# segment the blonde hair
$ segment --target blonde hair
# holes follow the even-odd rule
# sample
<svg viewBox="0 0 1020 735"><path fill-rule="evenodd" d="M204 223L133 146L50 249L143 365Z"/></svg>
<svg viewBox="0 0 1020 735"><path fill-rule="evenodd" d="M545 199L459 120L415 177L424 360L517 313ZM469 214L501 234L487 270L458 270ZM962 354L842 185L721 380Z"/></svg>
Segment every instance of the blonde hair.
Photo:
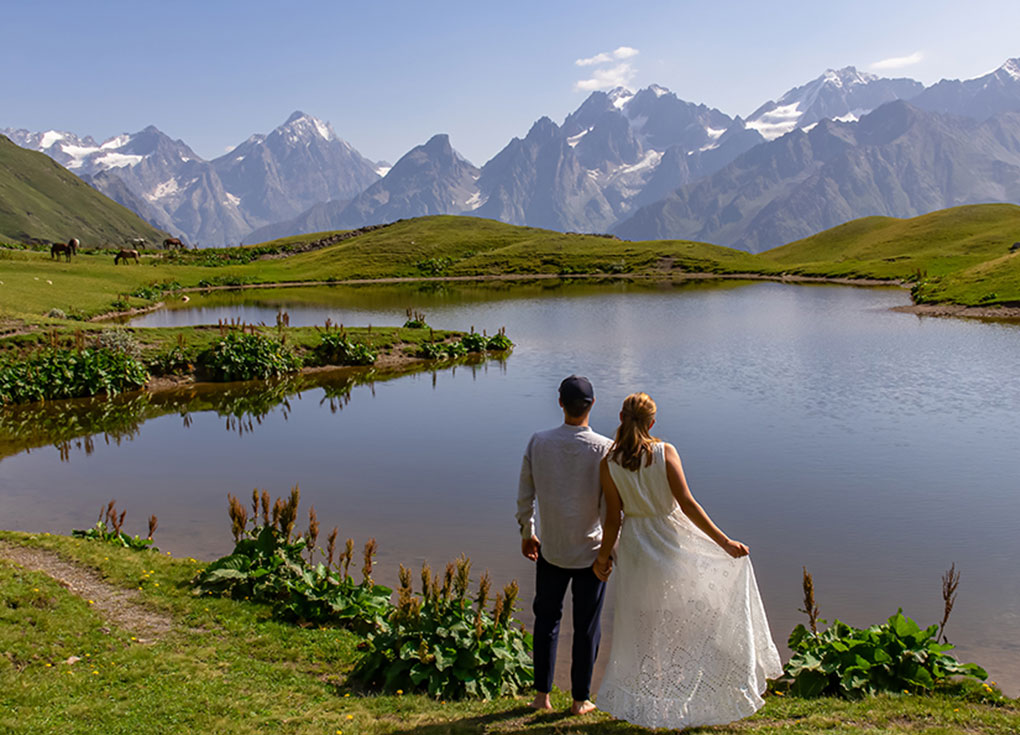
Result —
<svg viewBox="0 0 1020 735"><path fill-rule="evenodd" d="M615 440L609 450L609 458L626 469L636 471L640 468L642 457L645 457L645 465L650 465L653 459L652 445L659 440L649 434L650 427L656 413L656 403L645 393L634 393L625 398L621 411L621 423L615 435Z"/></svg>

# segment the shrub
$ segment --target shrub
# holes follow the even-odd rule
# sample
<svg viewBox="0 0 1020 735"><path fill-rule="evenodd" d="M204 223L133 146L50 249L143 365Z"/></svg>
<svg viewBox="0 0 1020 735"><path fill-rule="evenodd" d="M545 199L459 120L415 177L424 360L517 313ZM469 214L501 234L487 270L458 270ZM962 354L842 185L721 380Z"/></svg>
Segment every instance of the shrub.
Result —
<svg viewBox="0 0 1020 735"><path fill-rule="evenodd" d="M488 338L481 334L475 333L472 328L472 331L461 339L461 344L463 345L466 352L481 352L485 350L488 342Z"/></svg>
<svg viewBox="0 0 1020 735"><path fill-rule="evenodd" d="M104 349L122 353L134 358L140 358L142 349L132 333L124 329L104 329L92 341L92 346L98 349Z"/></svg>
<svg viewBox="0 0 1020 735"><path fill-rule="evenodd" d="M390 692L398 690L425 692L436 698L457 699L468 697L492 698L502 695L515 695L533 683L533 666L530 654L533 638L519 625L515 628L512 616L518 591L516 581L509 584L496 597L491 614L487 608L490 583L487 573L481 578L477 595L472 603L468 598L470 561L463 557L448 565L443 578L433 577L427 564L422 567L420 597L413 594L410 571L401 565L398 603L389 620L389 626L369 636L366 654L356 664L352 678L370 688Z"/></svg>
<svg viewBox="0 0 1020 735"><path fill-rule="evenodd" d="M342 365L369 365L375 363L378 354L365 344L351 341L342 328L330 329L327 325L326 329L320 331L320 341L314 350L319 364Z"/></svg>
<svg viewBox="0 0 1020 735"><path fill-rule="evenodd" d="M837 620L825 631L815 635L802 625L796 626L789 639L789 646L794 653L783 672L793 680L790 693L803 697L832 696L856 698L881 692L899 693L905 691L929 693L940 682L951 676L959 675L984 680L988 675L979 665L961 663L945 652L954 646L937 642L938 624L923 629L900 610L883 624L864 629L857 629Z"/></svg>
<svg viewBox="0 0 1020 735"><path fill-rule="evenodd" d="M156 547L152 546L153 541L152 537L158 525L158 521L156 515L151 515L148 522L148 534L147 538L141 538L136 534L133 538L121 530L126 516L126 510L117 515L115 504L115 500L111 500L108 505L100 509L99 518L95 526L89 529L72 529L72 537L104 542L138 551L143 550L149 550L158 551Z"/></svg>
<svg viewBox="0 0 1020 735"><path fill-rule="evenodd" d="M443 274L452 263L450 259L442 257L433 257L416 262L414 266L422 275L429 276L438 276Z"/></svg>
<svg viewBox="0 0 1020 735"><path fill-rule="evenodd" d="M505 328L501 328L499 332L488 339L486 346L486 349L490 351L506 351L513 347L514 343L505 335Z"/></svg>
<svg viewBox="0 0 1020 735"><path fill-rule="evenodd" d="M231 331L220 341L201 353L198 357L199 364L210 373L213 380L224 381L264 379L280 375L300 369L301 362L291 349L280 341L257 332L248 333Z"/></svg>
<svg viewBox="0 0 1020 735"><path fill-rule="evenodd" d="M64 319L68 318L66 312L61 309L57 308L53 308L47 313L47 317L51 318Z"/></svg>
<svg viewBox="0 0 1020 735"><path fill-rule="evenodd" d="M247 510L235 496L229 495L229 510L235 541L233 552L207 566L196 580L196 594L214 594L249 599L272 604L274 616L286 620L324 624L330 623L363 631L382 626L391 609L389 599L392 591L373 582L371 574L376 546L374 539L366 543L362 570L363 580L356 584L349 572L354 546L353 540L348 539L345 550L335 560L337 529L330 533L325 563L313 564L318 534L318 521L313 507L309 514L309 527L305 535L294 535L300 492L296 485L287 500L278 499L270 506L269 492L253 491L250 529ZM306 550L309 557L308 562L301 556Z"/></svg>
<svg viewBox="0 0 1020 735"><path fill-rule="evenodd" d="M106 349L81 349L51 348L22 359L0 358L0 404L28 402L42 400L83 397L102 393L113 394L142 386L148 378L148 371L139 360L122 352Z"/></svg>
<svg viewBox="0 0 1020 735"><path fill-rule="evenodd" d="M424 313L416 311L409 307L406 310L407 319L403 325L404 328L417 329L429 328Z"/></svg>

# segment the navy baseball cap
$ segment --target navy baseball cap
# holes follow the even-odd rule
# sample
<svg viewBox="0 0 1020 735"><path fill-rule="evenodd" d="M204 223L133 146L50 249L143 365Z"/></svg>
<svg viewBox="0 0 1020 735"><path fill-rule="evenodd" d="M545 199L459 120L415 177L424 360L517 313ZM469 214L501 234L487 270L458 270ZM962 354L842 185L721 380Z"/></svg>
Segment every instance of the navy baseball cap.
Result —
<svg viewBox="0 0 1020 735"><path fill-rule="evenodd" d="M559 387L559 396L561 401L567 403L579 400L584 400L593 403L595 396L593 388L589 380L585 377L575 375L571 375L563 380Z"/></svg>

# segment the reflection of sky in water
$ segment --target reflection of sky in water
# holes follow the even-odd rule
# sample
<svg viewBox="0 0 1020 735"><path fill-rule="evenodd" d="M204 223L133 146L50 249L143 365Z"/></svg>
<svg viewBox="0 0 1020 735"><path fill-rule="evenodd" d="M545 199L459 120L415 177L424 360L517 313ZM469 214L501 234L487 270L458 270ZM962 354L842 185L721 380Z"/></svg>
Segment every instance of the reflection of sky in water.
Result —
<svg viewBox="0 0 1020 735"><path fill-rule="evenodd" d="M339 521L341 537L378 537L384 573L427 556L434 567L464 550L498 579L520 576L529 596L531 568L519 555L513 514L519 458L530 432L559 422L554 391L561 377L576 370L590 376L598 394L592 425L611 434L621 398L633 390L647 390L660 404L656 433L678 445L695 493L723 529L750 544L775 635L781 643L798 617L801 564L813 572L823 617L870 625L902 606L923 623L940 617L939 576L954 560L964 575L948 633L966 656L988 665L999 681L1020 692L1020 585L1017 493L1020 384L1014 377L1020 358L1020 327L919 318L887 311L908 299L903 291L757 284L742 287L644 288L638 286L522 288L509 294L466 286L425 293L402 289L320 289L334 306L287 304L291 323L400 324L407 305L423 310L436 327L493 330L504 325L519 345L508 361L354 387L349 404L333 414L315 388L274 409L243 436L214 413L193 413L187 430L177 414L145 422L139 436L117 448L98 441L91 457L78 452L62 464L53 448L11 457L0 463L0 510L7 526L61 531L90 522L102 503L115 496L137 525L156 511L163 548L207 555L225 551L229 541L225 495L264 487L279 495L299 481L306 504L314 503L325 530ZM243 316L246 321L274 323L278 293L215 296L223 306L148 314L147 324Z"/></svg>

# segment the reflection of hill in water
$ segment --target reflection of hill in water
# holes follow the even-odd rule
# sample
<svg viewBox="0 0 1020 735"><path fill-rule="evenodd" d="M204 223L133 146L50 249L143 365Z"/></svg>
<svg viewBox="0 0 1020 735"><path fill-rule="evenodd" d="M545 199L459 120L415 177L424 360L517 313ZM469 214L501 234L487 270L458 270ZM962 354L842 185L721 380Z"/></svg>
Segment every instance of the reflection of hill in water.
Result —
<svg viewBox="0 0 1020 735"><path fill-rule="evenodd" d="M290 399L314 388L323 391L319 403L335 414L350 402L352 389L356 386L397 378L412 372L432 372L434 385L437 367L421 366L413 370L385 371L369 368L338 368L284 377L272 380L218 384L202 383L154 392L138 392L113 396L45 402L0 409L0 459L51 444L59 450L62 461L68 461L72 450L77 449L91 455L99 436L107 444L132 440L140 433L142 424L149 420L174 413L180 414L185 427L190 426L191 414L211 411L225 418L227 429L242 435L253 432L267 415L280 406L285 421L290 411ZM459 365L475 366L498 358L486 358L480 355L470 355L440 367L455 369Z"/></svg>

